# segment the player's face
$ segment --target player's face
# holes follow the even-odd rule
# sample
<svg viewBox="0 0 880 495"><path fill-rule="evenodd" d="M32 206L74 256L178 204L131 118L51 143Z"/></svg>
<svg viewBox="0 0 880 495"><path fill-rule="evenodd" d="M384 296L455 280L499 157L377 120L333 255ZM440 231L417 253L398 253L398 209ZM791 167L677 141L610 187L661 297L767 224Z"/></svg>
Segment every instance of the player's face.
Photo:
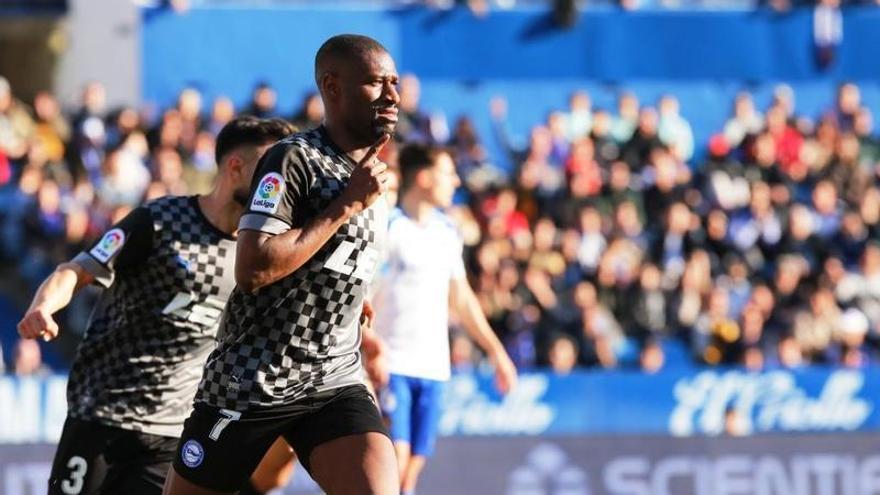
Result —
<svg viewBox="0 0 880 495"><path fill-rule="evenodd" d="M235 202L242 206L247 206L250 194L250 187L257 164L264 153L274 144L270 142L256 147L252 146L241 147L236 151L243 163L241 170L241 175L236 188L233 192L233 198Z"/></svg>
<svg viewBox="0 0 880 495"><path fill-rule="evenodd" d="M459 177L456 171L454 162L448 153L442 153L437 156L433 167L428 170L431 172L432 178L431 199L435 206L445 208L451 205L455 191L461 182Z"/></svg>
<svg viewBox="0 0 880 495"><path fill-rule="evenodd" d="M351 69L346 75L343 82L345 98L343 105L345 109L348 128L355 135L369 142L373 142L384 134L393 133L398 120L398 106L400 99L397 89L399 78L394 62L387 52L372 52L359 64L352 64Z"/></svg>

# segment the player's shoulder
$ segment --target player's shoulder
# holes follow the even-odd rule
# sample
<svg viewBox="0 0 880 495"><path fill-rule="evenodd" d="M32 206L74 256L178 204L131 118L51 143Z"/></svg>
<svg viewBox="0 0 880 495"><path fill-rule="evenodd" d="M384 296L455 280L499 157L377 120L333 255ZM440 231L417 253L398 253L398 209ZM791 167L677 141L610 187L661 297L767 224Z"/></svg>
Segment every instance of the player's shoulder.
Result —
<svg viewBox="0 0 880 495"><path fill-rule="evenodd" d="M328 144L321 127L292 134L277 142L266 151L262 159L263 161L279 163L286 163L287 168L294 164L294 169L307 168L311 164L318 162L331 153L332 148Z"/></svg>
<svg viewBox="0 0 880 495"><path fill-rule="evenodd" d="M153 199L146 202L136 209L135 213L141 210L147 213L154 219L158 220L170 216L186 212L190 212L194 209L196 200L194 196L175 196L169 195Z"/></svg>
<svg viewBox="0 0 880 495"><path fill-rule="evenodd" d="M452 218L440 209L436 209L432 211L431 222L438 229L450 234L452 234L458 237L459 231L457 226Z"/></svg>
<svg viewBox="0 0 880 495"><path fill-rule="evenodd" d="M321 150L327 146L327 139L324 132L321 127L316 128L297 132L282 139L269 148L266 153L285 154L296 153L300 151L310 151Z"/></svg>
<svg viewBox="0 0 880 495"><path fill-rule="evenodd" d="M389 227L393 225L399 225L407 220L407 216L399 206L394 206L389 213L388 220Z"/></svg>

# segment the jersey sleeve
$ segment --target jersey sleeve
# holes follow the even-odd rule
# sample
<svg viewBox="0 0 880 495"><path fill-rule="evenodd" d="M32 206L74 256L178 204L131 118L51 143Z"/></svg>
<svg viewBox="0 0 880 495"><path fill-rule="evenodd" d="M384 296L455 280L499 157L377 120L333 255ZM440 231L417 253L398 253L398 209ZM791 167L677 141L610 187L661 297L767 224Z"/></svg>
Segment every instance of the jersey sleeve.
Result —
<svg viewBox="0 0 880 495"><path fill-rule="evenodd" d="M285 143L274 146L262 157L255 173L247 209L242 216L239 223L239 230L255 230L274 235L280 234L297 225L296 213L302 206L308 196L310 186L313 181L313 176L297 145Z"/></svg>
<svg viewBox="0 0 880 495"><path fill-rule="evenodd" d="M117 272L134 268L142 264L149 256L152 249L154 230L152 218L148 209L144 207L138 207L104 233L93 245L73 258L73 262L79 264L95 278L95 282L106 288L112 285Z"/></svg>
<svg viewBox="0 0 880 495"><path fill-rule="evenodd" d="M457 230L453 228L450 233L451 237L451 244L453 247L449 250L452 257L449 261L451 269L450 276L452 280L458 280L465 279L467 275L463 259L463 240Z"/></svg>

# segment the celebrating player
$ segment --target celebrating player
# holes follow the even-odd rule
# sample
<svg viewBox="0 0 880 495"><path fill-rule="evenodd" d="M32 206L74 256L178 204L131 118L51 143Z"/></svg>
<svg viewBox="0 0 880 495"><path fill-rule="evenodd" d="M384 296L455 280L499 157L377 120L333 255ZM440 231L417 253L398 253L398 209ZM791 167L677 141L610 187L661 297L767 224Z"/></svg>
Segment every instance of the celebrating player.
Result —
<svg viewBox="0 0 880 495"><path fill-rule="evenodd" d="M171 495L232 493L241 486L268 448L281 436L294 448L302 465L328 494L398 494L398 480L393 448L376 406L362 381L359 322L365 295L383 247L387 225L388 204L381 199L388 177L386 166L375 158L393 131L397 120L398 77L394 62L383 46L369 37L343 34L326 40L316 55L315 76L325 108L325 124L317 129L293 135L269 150L259 164L247 211L241 218L235 271L237 284L224 313L218 347L208 359L193 412L187 422L164 493Z"/></svg>

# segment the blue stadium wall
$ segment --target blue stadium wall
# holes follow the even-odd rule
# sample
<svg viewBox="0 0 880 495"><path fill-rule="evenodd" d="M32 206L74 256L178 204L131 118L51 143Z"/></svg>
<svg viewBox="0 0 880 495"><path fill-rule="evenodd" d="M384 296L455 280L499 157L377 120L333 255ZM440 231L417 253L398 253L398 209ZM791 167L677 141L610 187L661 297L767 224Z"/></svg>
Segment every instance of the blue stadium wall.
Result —
<svg viewBox="0 0 880 495"><path fill-rule="evenodd" d="M267 5L262 8L234 6L196 8L182 15L166 10L145 10L143 16L143 89L145 99L160 105L170 104L179 90L190 84L203 90L209 98L222 93L243 105L256 81L267 80L279 90L279 108L288 115L307 92L314 89L312 62L319 43L335 33L350 32L366 34L381 40L396 58L400 71L417 73L423 80L423 107L432 112L443 112L451 123L462 113L471 114L494 156L498 157L489 126L488 101L495 94L505 94L511 102L510 127L515 136L524 137L529 127L543 119L549 110L563 108L572 89L588 88L597 106L611 108L621 87L635 91L645 103L653 103L661 93L675 93L682 101L682 112L692 123L698 143L704 143L711 132L720 129L730 111L733 95L742 88L753 91L761 108L768 103L774 83L785 80L796 89L798 113L815 117L833 101L835 85L848 78L863 84L864 100L875 112L880 111L880 62L873 52L880 46L880 10L850 9L844 12L844 39L833 67L821 72L813 62L811 10L800 10L784 15L768 12L624 12L605 10L583 12L572 30L554 28L546 12L538 10L498 11L481 20L465 10L431 11L417 8L396 10L373 9L347 10L338 2L328 2L326 8Z"/></svg>
<svg viewBox="0 0 880 495"><path fill-rule="evenodd" d="M437 454L425 472L419 494L514 494L565 493L571 495L736 495L866 495L880 493L880 410L880 367L861 370L819 368L749 372L733 369L670 369L655 375L618 371L579 371L563 377L542 373L524 373L516 390L502 400L493 389L491 375L458 373L447 386ZM43 494L52 456L66 412L64 375L39 379L0 378L0 494L13 495ZM312 495L320 492L300 468L284 495ZM727 409L737 412L743 437L723 435Z"/></svg>

